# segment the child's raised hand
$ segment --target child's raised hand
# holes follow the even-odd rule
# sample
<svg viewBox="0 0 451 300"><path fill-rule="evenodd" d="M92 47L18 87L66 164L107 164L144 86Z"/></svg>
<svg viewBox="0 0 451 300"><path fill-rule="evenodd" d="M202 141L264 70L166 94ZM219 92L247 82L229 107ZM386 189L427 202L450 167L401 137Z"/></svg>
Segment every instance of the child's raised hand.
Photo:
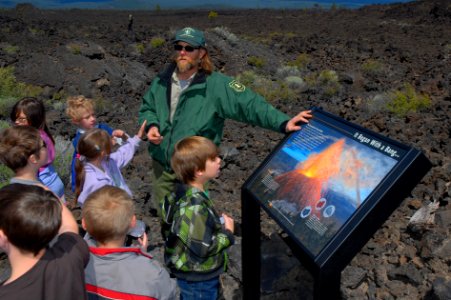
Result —
<svg viewBox="0 0 451 300"><path fill-rule="evenodd" d="M112 137L120 138L124 138L126 134L125 131L119 129L115 129L114 131L113 129L112 135L111 133Z"/></svg>
<svg viewBox="0 0 451 300"><path fill-rule="evenodd" d="M144 137L146 124L147 123L147 119L146 121L145 119L141 126L137 134L135 135L141 139Z"/></svg>
<svg viewBox="0 0 451 300"><path fill-rule="evenodd" d="M114 145L118 144L121 145L123 140L127 140L127 135L124 130L117 129L113 131L111 135L112 137L112 144Z"/></svg>

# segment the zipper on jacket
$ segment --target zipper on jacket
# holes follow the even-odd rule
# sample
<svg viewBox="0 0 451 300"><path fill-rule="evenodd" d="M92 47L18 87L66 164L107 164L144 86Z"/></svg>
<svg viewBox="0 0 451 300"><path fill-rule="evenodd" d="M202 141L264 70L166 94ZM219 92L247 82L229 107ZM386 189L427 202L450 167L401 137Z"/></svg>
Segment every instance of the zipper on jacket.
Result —
<svg viewBox="0 0 451 300"><path fill-rule="evenodd" d="M174 129L174 125L173 123L176 118L178 110L178 107L182 101L181 100L183 95L190 90L191 87L197 84L203 83L207 81L206 80L205 75L198 72L195 76L190 84L185 90L180 93L179 100L175 109L173 118L173 122L170 122L170 109L171 111L170 104L171 100L170 98L171 96L168 92L167 96L168 110L169 108L168 120L171 125L170 136L169 142L165 152L166 159L167 163L169 159L169 150L172 143L172 137ZM168 84L169 88L166 88L169 90L173 89L171 88L172 83L170 80L167 84ZM169 170L171 170L170 166L170 162L169 165ZM175 68L174 71L175 73Z"/></svg>

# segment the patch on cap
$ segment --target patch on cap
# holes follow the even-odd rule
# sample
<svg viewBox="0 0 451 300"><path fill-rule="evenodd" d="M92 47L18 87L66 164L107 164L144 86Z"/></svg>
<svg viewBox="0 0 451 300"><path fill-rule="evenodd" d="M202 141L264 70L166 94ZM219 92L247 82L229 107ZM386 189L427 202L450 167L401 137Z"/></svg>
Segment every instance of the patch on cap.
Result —
<svg viewBox="0 0 451 300"><path fill-rule="evenodd" d="M203 32L194 28L188 27L187 27L177 31L175 38L175 42L182 41L183 41L195 47L199 47L200 46L205 48L206 46L205 40Z"/></svg>
<svg viewBox="0 0 451 300"><path fill-rule="evenodd" d="M237 92L244 92L246 87L241 83L236 80L234 80L229 83L229 87L236 91Z"/></svg>

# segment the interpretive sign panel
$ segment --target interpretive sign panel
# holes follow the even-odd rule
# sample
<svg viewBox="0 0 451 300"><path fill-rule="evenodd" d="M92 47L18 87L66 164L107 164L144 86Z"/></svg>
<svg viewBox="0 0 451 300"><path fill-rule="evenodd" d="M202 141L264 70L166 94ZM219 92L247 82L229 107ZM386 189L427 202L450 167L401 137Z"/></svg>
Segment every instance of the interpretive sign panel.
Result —
<svg viewBox="0 0 451 300"><path fill-rule="evenodd" d="M431 167L431 163L420 151L405 145L318 109L313 109L313 118L298 131L292 133L285 138L246 181L242 188L243 230L243 282L253 282L250 268L248 273L245 259L252 260L255 255L259 226L259 215L254 211L261 207L281 226L295 245L295 253L315 275L318 279L317 285L332 278L339 280L340 272L409 193ZM315 298L326 298L339 292L339 282L335 286L333 294L324 289L317 289L323 296Z"/></svg>
<svg viewBox="0 0 451 300"><path fill-rule="evenodd" d="M315 117L299 131L290 135L248 185L248 189L285 228L303 244L312 256L316 256L347 222L391 172L398 162L404 157L406 150L386 141L351 127L329 123L325 120Z"/></svg>

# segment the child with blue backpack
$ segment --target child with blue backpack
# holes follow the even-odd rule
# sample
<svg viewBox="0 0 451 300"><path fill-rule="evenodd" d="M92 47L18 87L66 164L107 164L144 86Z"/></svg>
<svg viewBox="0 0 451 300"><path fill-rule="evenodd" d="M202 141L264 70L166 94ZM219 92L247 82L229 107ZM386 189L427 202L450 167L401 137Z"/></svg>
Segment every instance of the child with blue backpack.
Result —
<svg viewBox="0 0 451 300"><path fill-rule="evenodd" d="M110 135L113 137L113 142L120 141L120 137L124 135L124 131L119 129L114 130L105 123L97 123L97 122L94 110L94 105L92 100L81 95L77 96L67 98L67 106L66 113L70 118L72 123L77 126L76 134L72 141L74 149L71 165L71 188L74 193L75 191L75 180L76 176L75 167L75 163L78 155L77 148L78 142L82 134L88 130L94 128L103 129Z"/></svg>

